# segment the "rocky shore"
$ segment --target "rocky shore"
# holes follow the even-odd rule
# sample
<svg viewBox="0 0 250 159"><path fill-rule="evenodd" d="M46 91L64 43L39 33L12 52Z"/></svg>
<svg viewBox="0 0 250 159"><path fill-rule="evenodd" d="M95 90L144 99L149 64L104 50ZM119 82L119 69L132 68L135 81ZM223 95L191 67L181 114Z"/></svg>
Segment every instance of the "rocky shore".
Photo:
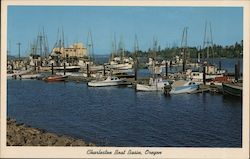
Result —
<svg viewBox="0 0 250 159"><path fill-rule="evenodd" d="M80 139L76 139L68 136L62 135L61 136L54 133L47 132L44 130L33 128L24 124L17 123L15 119L9 119L8 117L7 122L7 146L95 146L95 145L91 143L87 143Z"/></svg>

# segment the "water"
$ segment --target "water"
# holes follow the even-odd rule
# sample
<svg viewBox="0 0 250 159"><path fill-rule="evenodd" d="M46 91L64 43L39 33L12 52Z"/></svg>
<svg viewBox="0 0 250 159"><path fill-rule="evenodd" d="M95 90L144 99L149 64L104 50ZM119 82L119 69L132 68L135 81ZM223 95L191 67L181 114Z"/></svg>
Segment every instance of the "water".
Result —
<svg viewBox="0 0 250 159"><path fill-rule="evenodd" d="M242 147L242 103L240 99L229 98L222 95L212 95L208 93L200 94L186 94L167 97L161 93L151 92L135 92L134 88L122 87L117 87L95 88L89 87L85 84L79 84L71 82L63 83L47 83L42 81L32 80L8 80L7 105L7 113L8 117L16 118L18 122L22 122L31 126L44 129L48 131L84 139L85 141L94 143L104 146L126 146L183 147Z"/></svg>

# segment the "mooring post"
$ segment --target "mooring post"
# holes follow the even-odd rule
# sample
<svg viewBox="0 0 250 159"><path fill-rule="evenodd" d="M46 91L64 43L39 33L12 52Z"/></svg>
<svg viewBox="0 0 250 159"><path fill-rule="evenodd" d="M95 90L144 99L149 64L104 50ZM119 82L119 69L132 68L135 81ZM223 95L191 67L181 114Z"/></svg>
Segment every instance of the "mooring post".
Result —
<svg viewBox="0 0 250 159"><path fill-rule="evenodd" d="M239 65L235 64L235 81L238 81L238 66Z"/></svg>
<svg viewBox="0 0 250 159"><path fill-rule="evenodd" d="M35 70L36 72L36 61L34 65Z"/></svg>
<svg viewBox="0 0 250 159"><path fill-rule="evenodd" d="M203 84L206 85L206 66L204 64L203 69Z"/></svg>
<svg viewBox="0 0 250 159"><path fill-rule="evenodd" d="M185 72L185 70L186 60L183 60L183 72Z"/></svg>
<svg viewBox="0 0 250 159"><path fill-rule="evenodd" d="M166 76L168 79L168 63L166 61L165 66L165 70Z"/></svg>
<svg viewBox="0 0 250 159"><path fill-rule="evenodd" d="M105 64L103 64L103 76L107 75L106 74L106 69L105 71L106 67L105 69Z"/></svg>
<svg viewBox="0 0 250 159"><path fill-rule="evenodd" d="M52 76L54 73L54 71L53 62L51 66L52 68L51 67L52 72Z"/></svg>
<svg viewBox="0 0 250 159"><path fill-rule="evenodd" d="M64 75L66 75L66 65L64 61Z"/></svg>
<svg viewBox="0 0 250 159"><path fill-rule="evenodd" d="M89 70L89 64L87 64L87 77L91 76L90 75Z"/></svg>
<svg viewBox="0 0 250 159"><path fill-rule="evenodd" d="M134 69L135 77L135 81L137 81L137 73L138 69L137 71L138 67L137 63L138 64L137 59L136 58L134 61Z"/></svg>
<svg viewBox="0 0 250 159"><path fill-rule="evenodd" d="M240 60L238 60L238 67L237 65L238 69L238 78L242 77L241 76L240 69Z"/></svg>

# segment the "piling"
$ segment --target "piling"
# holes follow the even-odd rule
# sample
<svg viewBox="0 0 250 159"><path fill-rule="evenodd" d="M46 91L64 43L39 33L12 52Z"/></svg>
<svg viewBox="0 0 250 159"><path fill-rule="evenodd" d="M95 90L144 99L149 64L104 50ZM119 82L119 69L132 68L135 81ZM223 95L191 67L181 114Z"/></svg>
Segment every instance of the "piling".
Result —
<svg viewBox="0 0 250 159"><path fill-rule="evenodd" d="M221 61L219 61L219 70L221 70Z"/></svg>
<svg viewBox="0 0 250 159"><path fill-rule="evenodd" d="M106 69L104 64L103 66L103 76L107 75L106 74Z"/></svg>
<svg viewBox="0 0 250 159"><path fill-rule="evenodd" d="M203 66L203 84L206 85L206 66Z"/></svg>
<svg viewBox="0 0 250 159"><path fill-rule="evenodd" d="M66 75L66 64L64 62L64 75Z"/></svg>
<svg viewBox="0 0 250 159"><path fill-rule="evenodd" d="M137 80L137 69L138 65L137 67L137 61L135 61L134 70L134 76L135 74L134 78L136 82Z"/></svg>
<svg viewBox="0 0 250 159"><path fill-rule="evenodd" d="M165 70L166 76L168 79L168 63L166 61L165 66Z"/></svg>
<svg viewBox="0 0 250 159"><path fill-rule="evenodd" d="M90 77L89 66L89 64L87 64L87 77Z"/></svg>
<svg viewBox="0 0 250 159"><path fill-rule="evenodd" d="M185 72L185 70L186 60L184 58L183 63L183 72Z"/></svg>
<svg viewBox="0 0 250 159"><path fill-rule="evenodd" d="M238 65L236 63L235 68L235 80L238 81L238 74L239 76L238 71Z"/></svg>
<svg viewBox="0 0 250 159"><path fill-rule="evenodd" d="M52 68L51 67L52 72L52 76L54 73L54 71L53 62L51 66Z"/></svg>
<svg viewBox="0 0 250 159"><path fill-rule="evenodd" d="M34 65L35 70L36 72L36 61Z"/></svg>

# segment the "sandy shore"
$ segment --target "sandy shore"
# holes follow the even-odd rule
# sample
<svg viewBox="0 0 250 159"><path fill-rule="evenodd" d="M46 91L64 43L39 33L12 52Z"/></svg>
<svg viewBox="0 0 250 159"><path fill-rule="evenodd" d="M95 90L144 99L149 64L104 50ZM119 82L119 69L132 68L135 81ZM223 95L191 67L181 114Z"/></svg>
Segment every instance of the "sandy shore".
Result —
<svg viewBox="0 0 250 159"><path fill-rule="evenodd" d="M7 146L95 146L95 145L91 143L87 143L80 139L76 139L68 136L62 135L61 136L54 133L46 132L46 131L35 128L33 128L24 124L17 123L15 119L9 119L8 117L7 122Z"/></svg>

